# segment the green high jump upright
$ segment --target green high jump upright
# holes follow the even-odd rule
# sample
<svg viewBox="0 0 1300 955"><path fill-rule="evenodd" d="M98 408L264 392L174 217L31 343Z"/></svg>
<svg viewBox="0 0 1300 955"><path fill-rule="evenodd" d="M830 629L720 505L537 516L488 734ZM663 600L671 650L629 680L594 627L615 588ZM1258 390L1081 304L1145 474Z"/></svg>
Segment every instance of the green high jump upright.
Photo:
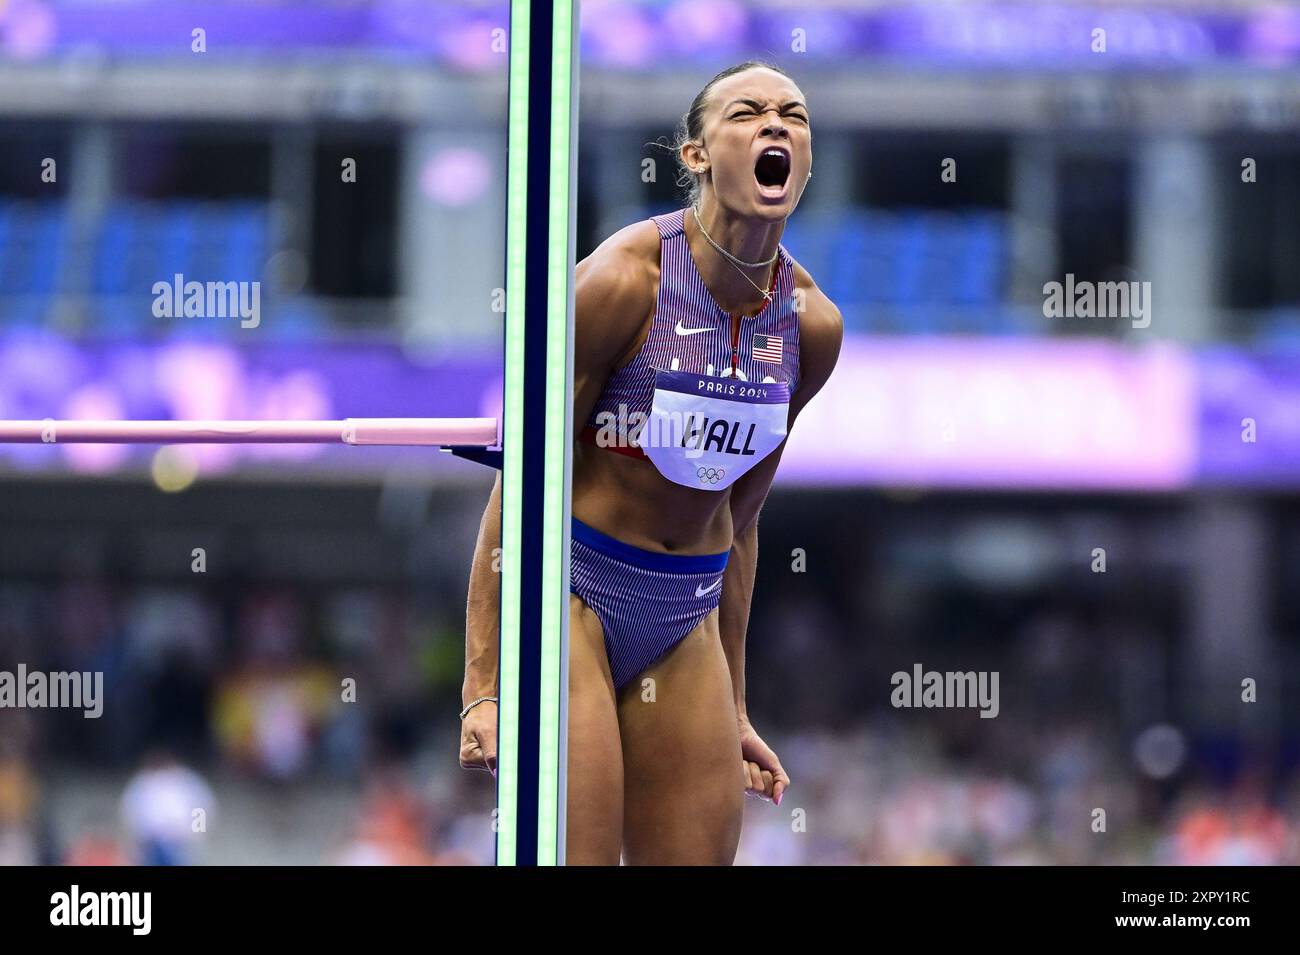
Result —
<svg viewBox="0 0 1300 955"><path fill-rule="evenodd" d="M506 279L505 384L502 432L503 462L497 829L497 865L555 865L563 863L566 750L570 488L572 417L573 272L576 171L577 0L512 0L510 18Z"/></svg>

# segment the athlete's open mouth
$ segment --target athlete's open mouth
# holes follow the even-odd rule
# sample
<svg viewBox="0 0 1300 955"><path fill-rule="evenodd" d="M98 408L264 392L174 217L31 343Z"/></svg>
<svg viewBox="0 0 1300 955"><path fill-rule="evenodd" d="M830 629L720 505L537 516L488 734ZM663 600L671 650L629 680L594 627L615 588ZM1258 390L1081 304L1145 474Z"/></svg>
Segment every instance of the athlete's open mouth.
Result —
<svg viewBox="0 0 1300 955"><path fill-rule="evenodd" d="M790 155L784 150L776 147L770 147L762 151L756 162L754 174L757 181L761 186L770 187L779 187L784 186L789 176L791 163Z"/></svg>

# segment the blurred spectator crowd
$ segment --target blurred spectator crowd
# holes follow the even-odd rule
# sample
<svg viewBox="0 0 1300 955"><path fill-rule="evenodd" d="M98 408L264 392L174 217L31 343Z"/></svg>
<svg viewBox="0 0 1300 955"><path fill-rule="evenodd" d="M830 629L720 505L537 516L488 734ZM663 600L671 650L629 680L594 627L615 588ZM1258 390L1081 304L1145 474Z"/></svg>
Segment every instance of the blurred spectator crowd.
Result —
<svg viewBox="0 0 1300 955"><path fill-rule="evenodd" d="M187 587L131 588L87 577L53 586L0 584L0 668L103 671L105 714L88 721L77 711L0 709L0 863L179 864L200 862L382 864L490 864L494 786L489 776L460 770L456 762L461 646L458 605L421 602L399 588L316 595L288 585L240 592ZM1247 760L1231 775L1203 773L1192 759L1160 775L1145 771L1130 735L1106 730L1084 702L1035 719L1005 705L997 720L981 721L974 711L898 711L815 692L817 680L773 680L769 671L865 664L816 641L823 623L794 598L777 592L768 613L787 638L776 648L760 629L755 638L753 719L781 756L794 784L782 807L751 800L739 856L742 864L1295 864L1300 862L1300 779L1293 771L1267 774ZM1042 673L1042 647L1027 639L1007 670Z"/></svg>

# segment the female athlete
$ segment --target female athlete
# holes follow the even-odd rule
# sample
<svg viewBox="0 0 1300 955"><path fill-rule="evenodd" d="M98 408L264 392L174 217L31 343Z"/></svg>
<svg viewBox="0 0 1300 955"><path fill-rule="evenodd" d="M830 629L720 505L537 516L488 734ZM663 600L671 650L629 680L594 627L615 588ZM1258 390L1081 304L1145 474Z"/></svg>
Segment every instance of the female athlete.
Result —
<svg viewBox="0 0 1300 955"><path fill-rule="evenodd" d="M677 155L689 193L688 209L627 225L576 266L569 717L566 853L569 864L732 864L738 846L745 791L779 804L792 781L750 722L745 699L744 648L757 560L757 518L777 468L789 427L830 376L843 339L841 314L779 242L811 174L811 133L806 99L792 78L776 67L750 60L717 74L696 96L678 131ZM461 764L496 771L499 579L490 565L500 538L500 480L483 516L469 587Z"/></svg>

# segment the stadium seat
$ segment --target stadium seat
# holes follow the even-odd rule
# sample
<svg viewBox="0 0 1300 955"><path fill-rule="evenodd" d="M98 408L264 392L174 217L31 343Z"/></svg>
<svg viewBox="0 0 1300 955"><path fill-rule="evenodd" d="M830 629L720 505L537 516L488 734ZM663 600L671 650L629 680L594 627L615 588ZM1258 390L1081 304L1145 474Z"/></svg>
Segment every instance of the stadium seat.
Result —
<svg viewBox="0 0 1300 955"><path fill-rule="evenodd" d="M149 307L155 282L171 282L176 273L196 281L259 281L269 245L269 213L267 203L177 200L169 202L121 201L112 205L98 225L93 241L93 292L106 300L100 331L114 335L136 334L150 330L160 331ZM173 327L169 333L198 338L224 337L225 330L194 322L194 327Z"/></svg>

